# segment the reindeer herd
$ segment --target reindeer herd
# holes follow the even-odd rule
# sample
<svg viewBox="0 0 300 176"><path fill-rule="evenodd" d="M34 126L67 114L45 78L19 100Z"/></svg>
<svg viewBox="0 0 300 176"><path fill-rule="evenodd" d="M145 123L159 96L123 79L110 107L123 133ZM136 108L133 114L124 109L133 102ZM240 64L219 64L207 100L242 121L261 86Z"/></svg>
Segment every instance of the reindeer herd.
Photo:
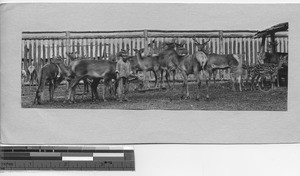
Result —
<svg viewBox="0 0 300 176"><path fill-rule="evenodd" d="M198 50L194 51L193 54L188 54L183 47L184 43L180 43L175 40L169 42L165 42L160 49L159 53L155 54L143 55L145 49L134 49L135 55L129 56L129 52L123 49L117 53L115 59L107 60L92 60L74 53L66 53L69 59L68 60L59 56L51 59L49 64L44 65L39 71L35 70L34 66L29 69L27 73L22 69L22 88L26 76L30 81L30 86L35 79L38 86L35 95L34 104L41 104L44 99L45 86L48 82L50 102L54 97L54 91L61 82L65 80L66 84L65 93L65 102L75 103L75 94L77 86L82 79L85 86L84 91L91 89L92 99L99 100L97 88L102 81L102 99L107 102L106 97L109 91L115 96L118 88L118 81L116 73L116 60L126 57L130 63L133 72L132 77L138 80L137 72L141 71L143 74L142 86L146 86L146 72L152 72L155 78L155 82L154 87L159 88L163 87L164 83L164 77L171 90L175 85L175 77L176 73L181 74L183 79L182 92L182 99L191 99L189 91L188 76L193 74L197 82L197 92L196 99L200 99L200 89L201 85L200 74L202 72L206 74L206 99L210 98L209 88L210 86L210 78L213 77L215 83L215 74L217 70L224 69L230 69L230 76L232 83L232 90L236 91L236 82L241 92L243 84L242 75L246 71L246 83L251 77L251 87L253 91L256 84L270 75L271 80L278 79L278 71L283 65L287 63L287 54L278 54L270 57L277 61L274 63L264 63L262 58L257 66L248 66L243 63L243 55L239 54L220 54L208 53L204 49L209 40L201 44L193 37L194 43L198 46ZM173 77L171 85L170 78L171 72Z"/></svg>

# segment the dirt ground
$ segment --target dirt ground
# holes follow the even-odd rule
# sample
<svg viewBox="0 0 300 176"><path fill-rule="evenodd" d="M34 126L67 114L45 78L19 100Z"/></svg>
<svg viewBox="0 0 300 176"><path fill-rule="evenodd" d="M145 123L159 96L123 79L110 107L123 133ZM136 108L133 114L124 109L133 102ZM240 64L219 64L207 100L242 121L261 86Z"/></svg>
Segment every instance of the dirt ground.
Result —
<svg viewBox="0 0 300 176"><path fill-rule="evenodd" d="M49 98L48 89L45 93L45 100L42 105L33 105L36 87L29 91L29 87L25 85L25 93L22 97L22 108L64 108L69 109L73 108L80 109L114 109L147 110L151 109L174 110L223 110L234 111L238 110L245 111L287 111L287 87L282 87L278 88L268 93L265 93L258 90L252 91L235 92L231 90L231 86L229 82L225 82L223 83L217 83L215 87L212 83L210 90L210 99L205 99L206 85L201 85L200 99L196 101L197 86L193 83L188 84L191 95L191 99L185 100L181 99L181 85L177 84L173 90L167 89L163 89L144 92L134 91L133 88L129 91L128 97L130 101L121 103L111 97L107 97L108 101L104 102L100 97L100 101L92 101L90 93L82 98L81 94L76 96L76 103L72 104L64 103L64 98L65 86L61 85L56 89L53 102L49 102ZM101 96L101 86L98 86L98 92ZM81 84L81 90L77 88L78 93L82 92L83 87Z"/></svg>

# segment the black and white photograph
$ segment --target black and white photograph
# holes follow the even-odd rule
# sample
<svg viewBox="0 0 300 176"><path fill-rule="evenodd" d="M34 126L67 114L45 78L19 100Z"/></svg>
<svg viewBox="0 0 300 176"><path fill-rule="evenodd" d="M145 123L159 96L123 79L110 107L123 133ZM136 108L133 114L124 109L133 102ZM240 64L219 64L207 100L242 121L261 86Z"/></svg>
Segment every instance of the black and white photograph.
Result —
<svg viewBox="0 0 300 176"><path fill-rule="evenodd" d="M238 111L287 111L288 77L288 36L289 22L282 22L271 26L265 25L265 29L250 27L246 29L236 24L235 30L229 30L225 28L212 28L212 30L203 30L200 25L197 30L175 28L171 30L153 29L147 29L96 31L37 31L22 31L21 66L22 102L22 108L51 108L122 109L145 110L149 109L170 110L215 110ZM234 24L234 21L227 21Z"/></svg>
<svg viewBox="0 0 300 176"><path fill-rule="evenodd" d="M298 176L300 129L299 89L300 63L298 58L300 45L300 4L285 3L195 3L178 1L169 3L119 3L88 2L42 3L0 3L0 64L1 68L0 91L0 151L1 174L6 175L45 175L52 172L34 171L27 170L56 170L55 175L75 174L88 175L107 175L107 171L119 170L116 172L108 172L114 175L195 175L199 176L238 175L252 176L279 175ZM9 172L16 169L25 170L21 172Z"/></svg>
<svg viewBox="0 0 300 176"><path fill-rule="evenodd" d="M298 116L299 93L298 89L299 63L297 56L299 32L299 4L227 4L173 3L20 3L18 4L2 4L1 9L1 131L2 141L8 143L86 144L153 143L266 143L299 141L299 121Z"/></svg>

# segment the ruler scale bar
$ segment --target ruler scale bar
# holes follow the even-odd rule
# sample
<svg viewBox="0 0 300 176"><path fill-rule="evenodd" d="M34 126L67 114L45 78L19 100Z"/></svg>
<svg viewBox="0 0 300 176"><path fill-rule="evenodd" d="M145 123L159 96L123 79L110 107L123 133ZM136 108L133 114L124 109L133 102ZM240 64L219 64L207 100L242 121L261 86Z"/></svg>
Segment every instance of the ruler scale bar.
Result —
<svg viewBox="0 0 300 176"><path fill-rule="evenodd" d="M90 170L109 171L107 170L116 171L134 171L135 167L134 152L133 147L125 147L115 146L111 147L103 146L99 147L83 146L76 147L78 146L39 146L0 146L0 170Z"/></svg>
<svg viewBox="0 0 300 176"><path fill-rule="evenodd" d="M93 153L93 156L96 157L124 157L124 153Z"/></svg>
<svg viewBox="0 0 300 176"><path fill-rule="evenodd" d="M89 157L79 156L75 156L77 157L73 156L72 157L70 156L68 157L62 157L62 160L65 161L93 161L93 157Z"/></svg>

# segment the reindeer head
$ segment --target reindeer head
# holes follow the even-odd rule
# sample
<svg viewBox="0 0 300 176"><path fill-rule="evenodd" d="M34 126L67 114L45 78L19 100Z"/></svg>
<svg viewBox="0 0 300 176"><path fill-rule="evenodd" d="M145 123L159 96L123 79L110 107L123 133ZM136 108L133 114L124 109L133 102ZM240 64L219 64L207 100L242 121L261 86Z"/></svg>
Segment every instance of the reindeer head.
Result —
<svg viewBox="0 0 300 176"><path fill-rule="evenodd" d="M139 49L141 50L136 49L132 49L134 50L134 52L142 54L144 52L144 48Z"/></svg>
<svg viewBox="0 0 300 176"><path fill-rule="evenodd" d="M78 56L77 52L66 52L66 54L70 59L71 60L75 60L79 57Z"/></svg>
<svg viewBox="0 0 300 176"><path fill-rule="evenodd" d="M198 51L201 51L205 53L208 53L209 49L205 47L208 47L206 46L207 44L210 40L210 38L206 41L203 43L199 43L196 39L195 37L191 38L193 39L195 44L196 44L197 47L198 45Z"/></svg>
<svg viewBox="0 0 300 176"><path fill-rule="evenodd" d="M186 44L186 40L182 40L178 43L179 42L175 42L175 46L177 46L175 48L176 52L180 55L184 55L188 54L188 52L186 48L183 46Z"/></svg>
<svg viewBox="0 0 300 176"><path fill-rule="evenodd" d="M50 59L50 63L57 64L63 64L64 66L65 62L64 60L66 60L60 56L54 56L54 57Z"/></svg>
<svg viewBox="0 0 300 176"><path fill-rule="evenodd" d="M163 47L166 49L174 49L176 46L175 42L176 43L177 43L177 39L173 38L171 41L164 41L163 43Z"/></svg>

